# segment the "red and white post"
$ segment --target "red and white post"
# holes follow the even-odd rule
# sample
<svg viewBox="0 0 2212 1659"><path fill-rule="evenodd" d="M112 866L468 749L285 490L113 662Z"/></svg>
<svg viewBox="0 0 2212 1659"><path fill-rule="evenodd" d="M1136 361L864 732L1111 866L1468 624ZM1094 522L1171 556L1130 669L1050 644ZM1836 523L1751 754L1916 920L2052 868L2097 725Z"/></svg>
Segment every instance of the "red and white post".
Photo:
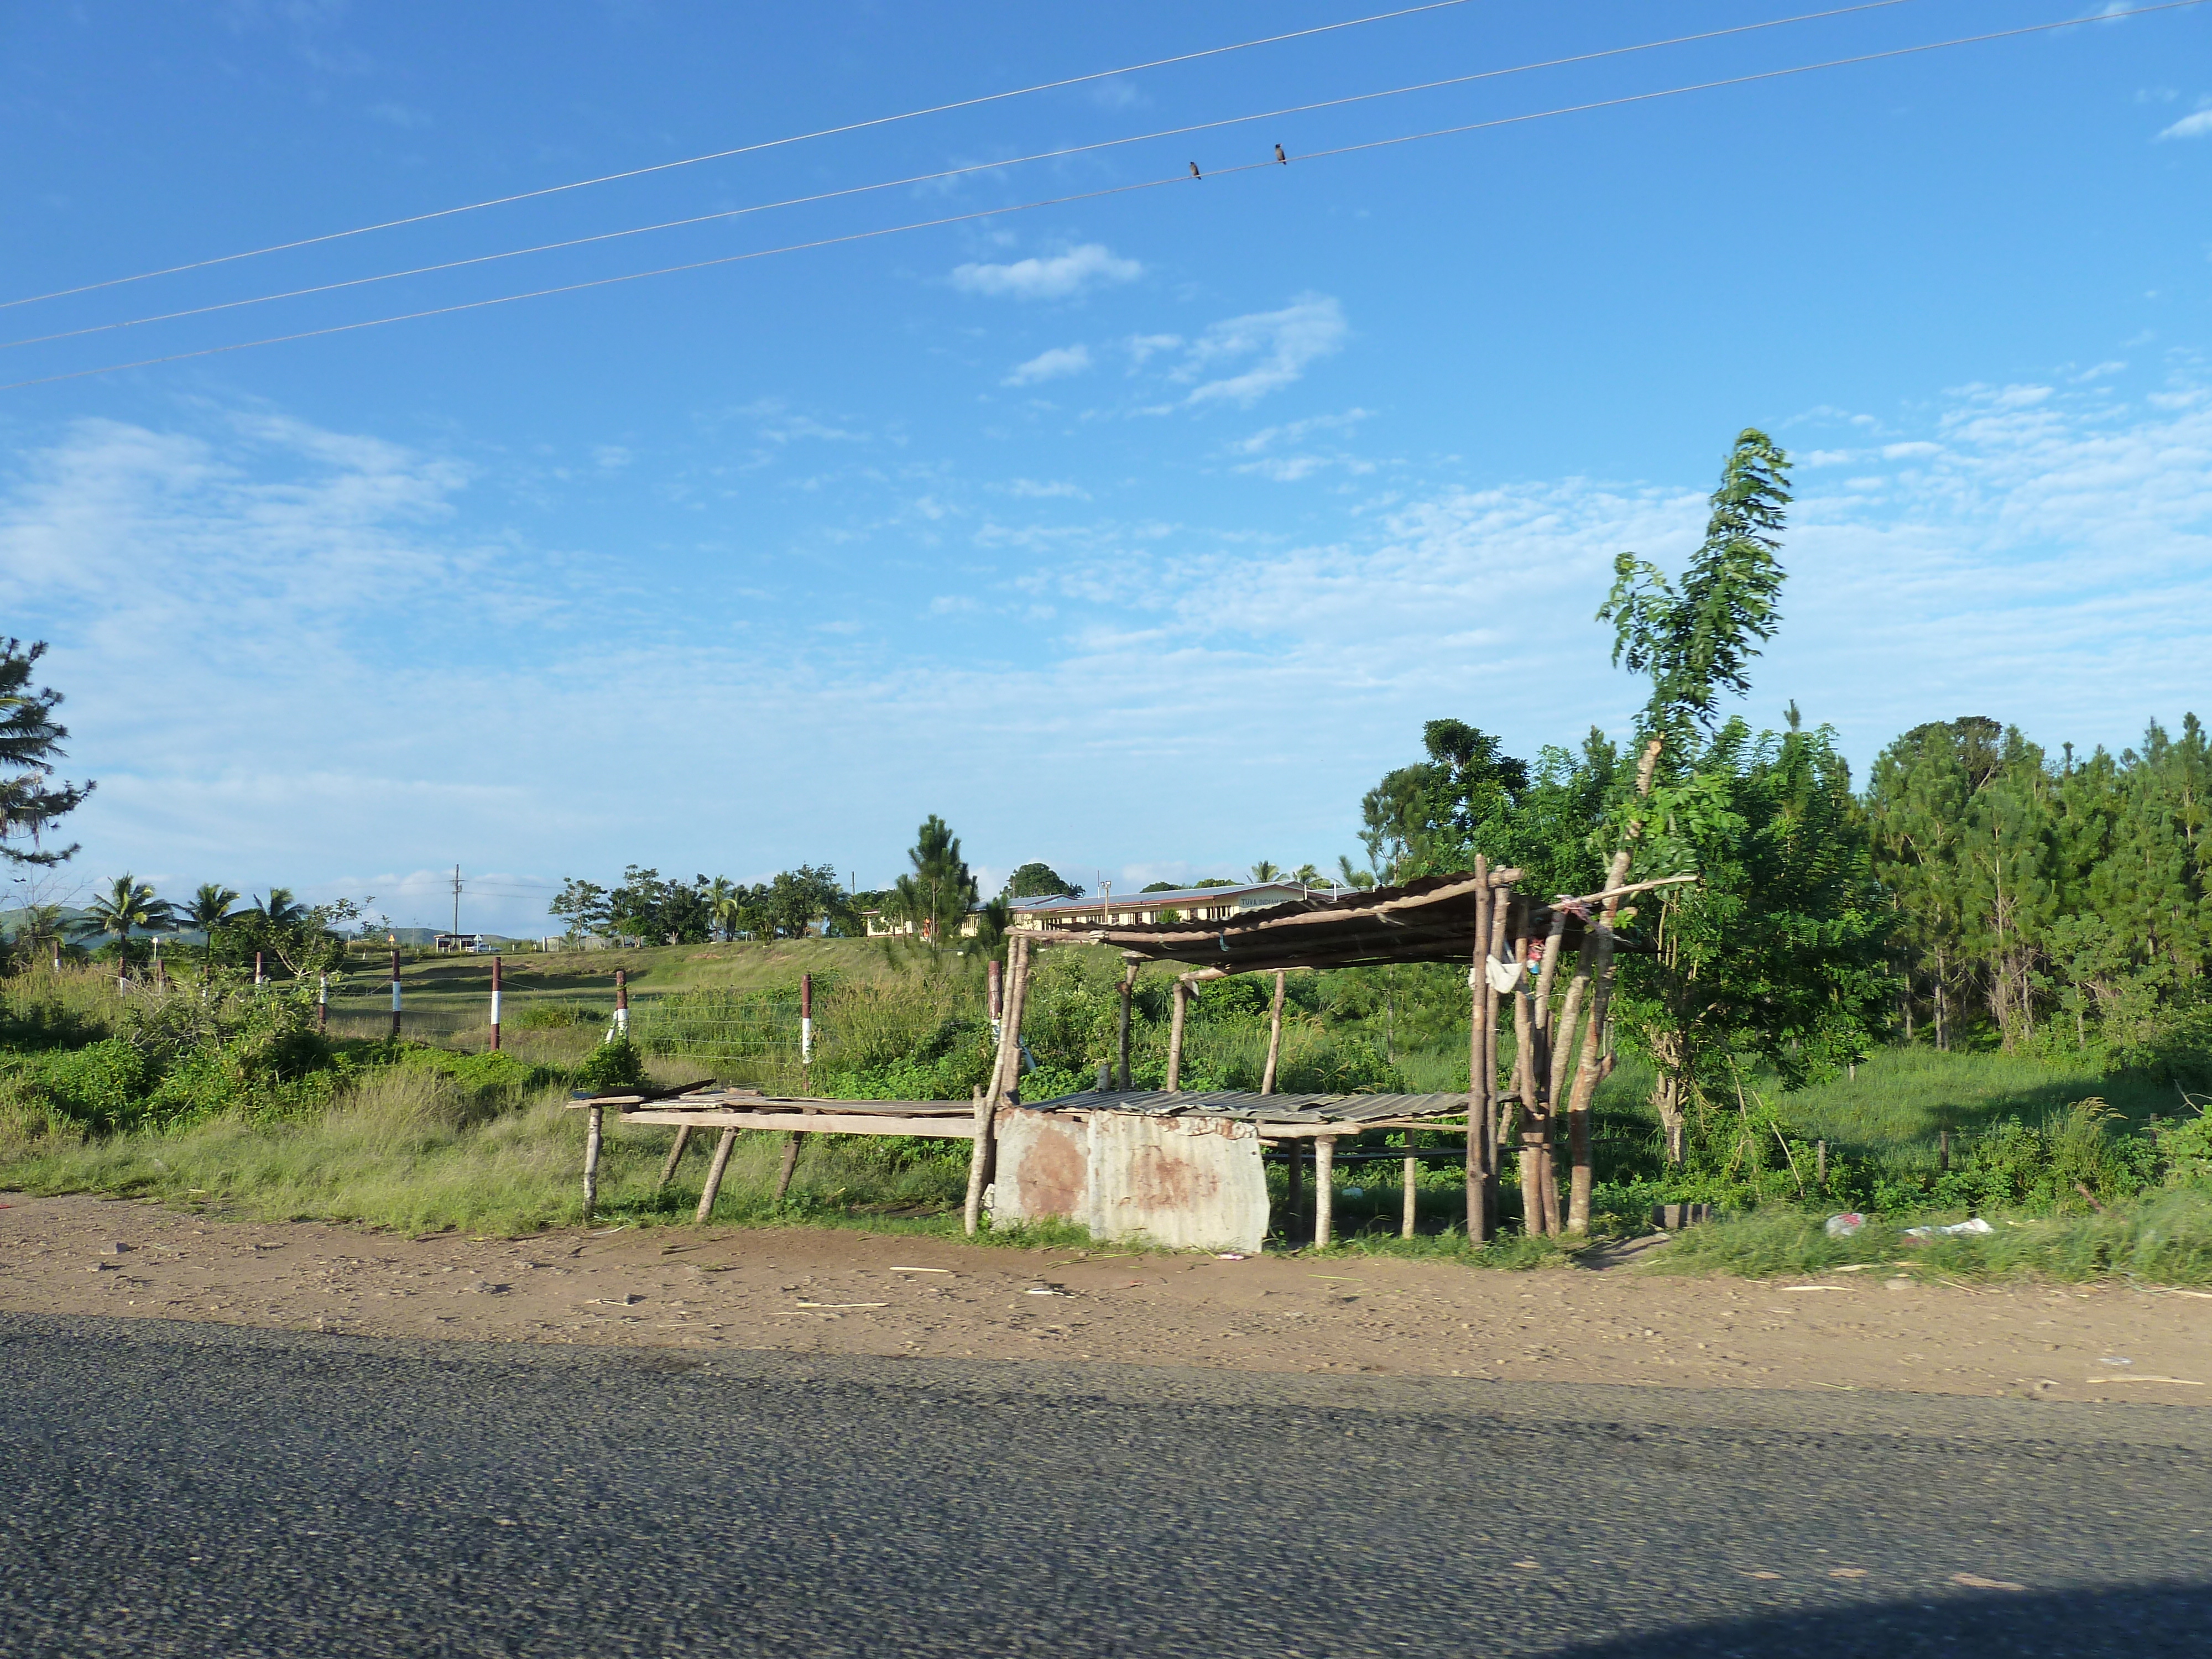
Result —
<svg viewBox="0 0 2212 1659"><path fill-rule="evenodd" d="M494 953L491 962L489 1041L490 1050L496 1052L501 1048L501 1018L502 965L501 955Z"/></svg>
<svg viewBox="0 0 2212 1659"><path fill-rule="evenodd" d="M629 1024L629 1010L626 969L617 969L615 972L616 1007L614 1019L614 1028L617 1036L627 1039Z"/></svg>
<svg viewBox="0 0 2212 1659"><path fill-rule="evenodd" d="M328 973L319 974L317 1000L317 1028L319 1035L326 1035L328 1018Z"/></svg>
<svg viewBox="0 0 2212 1659"><path fill-rule="evenodd" d="M264 951L256 951L254 960L254 985L258 988L263 986L266 983ZM395 952L395 963L397 960L397 953Z"/></svg>
<svg viewBox="0 0 2212 1659"><path fill-rule="evenodd" d="M400 1037L402 1013L401 952L395 947L391 952L390 976L391 1011L390 1039L395 1042Z"/></svg>
<svg viewBox="0 0 2212 1659"><path fill-rule="evenodd" d="M802 973L800 989L800 1028L802 1066L811 1066L813 1030L811 1010L811 973Z"/></svg>

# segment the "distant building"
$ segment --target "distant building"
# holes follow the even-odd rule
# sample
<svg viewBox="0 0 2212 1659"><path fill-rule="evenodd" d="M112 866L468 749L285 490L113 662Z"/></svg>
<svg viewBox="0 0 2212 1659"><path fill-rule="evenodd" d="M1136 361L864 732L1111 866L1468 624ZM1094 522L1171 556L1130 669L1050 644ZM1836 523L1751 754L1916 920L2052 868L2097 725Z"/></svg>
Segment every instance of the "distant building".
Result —
<svg viewBox="0 0 2212 1659"><path fill-rule="evenodd" d="M927 930L912 921L896 919L878 908L860 911L867 938L880 938L927 936ZM964 918L958 930L960 938L971 938L976 934L981 922L977 907Z"/></svg>
<svg viewBox="0 0 2212 1659"><path fill-rule="evenodd" d="M1099 896L1078 898L1060 896L1022 898L1012 901L1013 926L1019 930L1149 924L1174 920L1199 921L1224 920L1243 913L1307 898L1311 890L1303 883L1287 880L1241 885L1158 890L1116 896L1109 891Z"/></svg>
<svg viewBox="0 0 2212 1659"><path fill-rule="evenodd" d="M434 950L440 954L453 952L473 954L491 951L496 948L492 937L480 933L439 933L434 935Z"/></svg>

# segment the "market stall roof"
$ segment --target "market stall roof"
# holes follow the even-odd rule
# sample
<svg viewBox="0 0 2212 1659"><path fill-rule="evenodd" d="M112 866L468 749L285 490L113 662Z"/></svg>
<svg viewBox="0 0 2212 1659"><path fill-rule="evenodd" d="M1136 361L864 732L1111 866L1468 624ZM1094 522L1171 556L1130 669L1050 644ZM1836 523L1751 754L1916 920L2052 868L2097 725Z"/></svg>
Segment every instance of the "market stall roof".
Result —
<svg viewBox="0 0 2212 1659"><path fill-rule="evenodd" d="M1042 930L1036 936L1041 943L1103 944L1133 958L1185 963L1228 974L1294 968L1343 967L1413 963L1471 963L1482 889L1510 886L1522 872L1506 868L1480 878L1471 872L1425 878L1401 886L1314 893L1303 899L1223 919ZM1516 896L1509 937L1549 932L1551 907ZM1579 948L1582 920L1571 914L1565 946Z"/></svg>

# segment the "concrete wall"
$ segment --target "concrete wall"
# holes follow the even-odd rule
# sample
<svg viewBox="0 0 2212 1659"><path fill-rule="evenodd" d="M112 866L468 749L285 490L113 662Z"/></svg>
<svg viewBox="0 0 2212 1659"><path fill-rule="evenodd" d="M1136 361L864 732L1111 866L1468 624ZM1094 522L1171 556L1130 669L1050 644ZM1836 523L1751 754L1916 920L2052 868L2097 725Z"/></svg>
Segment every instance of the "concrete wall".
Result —
<svg viewBox="0 0 2212 1659"><path fill-rule="evenodd" d="M1046 1112L1011 1107L999 1115L996 1177L986 1200L994 1220L1012 1222L1054 1218L1081 1223L1098 1239L1146 1242L1166 1247L1258 1252L1265 1237L1268 1202L1256 1129L1249 1122L1151 1117L1120 1112Z"/></svg>

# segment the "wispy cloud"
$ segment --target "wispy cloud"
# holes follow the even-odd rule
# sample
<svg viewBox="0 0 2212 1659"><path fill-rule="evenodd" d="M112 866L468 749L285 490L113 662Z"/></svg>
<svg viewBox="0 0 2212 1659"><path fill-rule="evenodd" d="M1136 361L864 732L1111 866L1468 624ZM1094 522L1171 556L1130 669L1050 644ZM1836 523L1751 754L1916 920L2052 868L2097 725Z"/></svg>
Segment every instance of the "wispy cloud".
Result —
<svg viewBox="0 0 2212 1659"><path fill-rule="evenodd" d="M1088 243L1051 256L1035 256L1006 264L968 263L954 268L950 279L955 289L975 295L1023 300L1053 300L1075 297L1097 286L1134 282L1146 273L1139 261L1115 255L1103 244Z"/></svg>
<svg viewBox="0 0 2212 1659"><path fill-rule="evenodd" d="M1219 404L1245 407L1297 381L1313 362L1341 349L1349 331L1340 303L1332 296L1308 293L1279 311L1248 314L1214 324L1189 344L1170 379L1181 383L1198 382L1181 401L1186 408Z"/></svg>
<svg viewBox="0 0 2212 1659"><path fill-rule="evenodd" d="M1079 344L1050 349L1017 366L1001 382L1007 386L1023 386L1079 374L1092 367L1092 356L1087 346Z"/></svg>
<svg viewBox="0 0 2212 1659"><path fill-rule="evenodd" d="M2169 125L2156 136L2160 141L2203 137L2212 135L2212 105L2209 105Z"/></svg>

